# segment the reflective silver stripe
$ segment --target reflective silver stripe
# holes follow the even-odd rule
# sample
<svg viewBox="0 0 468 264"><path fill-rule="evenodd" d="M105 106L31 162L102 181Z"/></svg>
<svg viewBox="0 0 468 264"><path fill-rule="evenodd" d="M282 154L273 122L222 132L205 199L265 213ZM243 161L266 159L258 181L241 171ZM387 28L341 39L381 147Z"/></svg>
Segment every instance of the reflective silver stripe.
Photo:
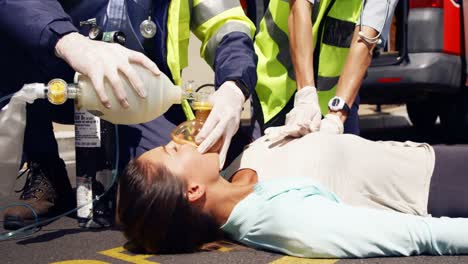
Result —
<svg viewBox="0 0 468 264"><path fill-rule="evenodd" d="M275 58L287 69L289 78L295 80L294 70L290 54L289 40L287 34L282 31L275 23L273 19L269 8L267 10L264 17L268 33L273 40L278 46L279 52Z"/></svg>
<svg viewBox="0 0 468 264"><path fill-rule="evenodd" d="M234 32L242 32L246 34L252 38L251 34L250 29L246 24L236 21L229 21L222 26L209 40L206 47L205 52L205 59L210 66L213 67L214 59L217 47L225 35Z"/></svg>
<svg viewBox="0 0 468 264"><path fill-rule="evenodd" d="M239 0L204 0L194 7L193 7L191 23L191 29L195 29L210 19L219 14L225 11L236 7L240 7L240 3Z"/></svg>
<svg viewBox="0 0 468 264"><path fill-rule="evenodd" d="M339 76L334 77L330 77L318 76L317 81L316 79L317 90L320 91L328 91L332 89L338 82L339 78Z"/></svg>

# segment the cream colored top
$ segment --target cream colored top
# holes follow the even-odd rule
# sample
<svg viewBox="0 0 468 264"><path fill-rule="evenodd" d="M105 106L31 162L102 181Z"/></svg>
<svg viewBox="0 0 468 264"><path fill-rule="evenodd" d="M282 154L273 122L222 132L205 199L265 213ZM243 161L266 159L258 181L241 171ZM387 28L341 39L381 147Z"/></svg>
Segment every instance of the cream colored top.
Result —
<svg viewBox="0 0 468 264"><path fill-rule="evenodd" d="M248 146L240 156L236 158L226 170L225 176L228 180L238 170L248 168L256 171L259 181L282 177L311 177L333 192L346 203L351 205L393 210L418 215L427 215L427 208L430 180L432 176L435 160L434 152L431 146L424 143L387 141L383 142L370 141L354 135L332 135L321 133L311 133L301 138L293 139L286 139L277 144L266 141L264 136Z"/></svg>

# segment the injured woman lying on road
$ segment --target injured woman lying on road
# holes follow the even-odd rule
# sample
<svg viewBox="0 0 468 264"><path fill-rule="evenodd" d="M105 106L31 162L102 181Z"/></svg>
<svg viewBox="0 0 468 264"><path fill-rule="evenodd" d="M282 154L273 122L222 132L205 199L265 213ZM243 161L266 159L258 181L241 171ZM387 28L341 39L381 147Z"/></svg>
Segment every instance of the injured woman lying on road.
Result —
<svg viewBox="0 0 468 264"><path fill-rule="evenodd" d="M352 135L331 135L318 132L295 139L287 139L273 144L263 137L250 144L238 158L220 176L217 153L200 154L194 146L170 143L164 147L152 149L129 163L120 178L118 214L125 236L136 246L150 253L174 253L194 251L206 242L226 237L251 247L300 257L317 258L343 258L391 256L468 254L468 147L433 146L411 142L374 142Z"/></svg>

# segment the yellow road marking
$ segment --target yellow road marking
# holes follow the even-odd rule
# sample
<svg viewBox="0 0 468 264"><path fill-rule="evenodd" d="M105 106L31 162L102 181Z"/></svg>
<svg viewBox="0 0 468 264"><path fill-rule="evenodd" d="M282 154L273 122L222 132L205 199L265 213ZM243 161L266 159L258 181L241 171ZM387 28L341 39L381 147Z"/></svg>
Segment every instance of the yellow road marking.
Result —
<svg viewBox="0 0 468 264"><path fill-rule="evenodd" d="M126 254L127 250L123 247L118 247L116 248L115 248L99 252L97 253L101 254L117 259L132 263L145 264L156 264L159 262L154 262L146 259L150 257L155 255L147 254L140 254L132 255Z"/></svg>
<svg viewBox="0 0 468 264"><path fill-rule="evenodd" d="M286 256L269 263L270 264L333 264L339 261L339 259L311 259L294 257L288 256Z"/></svg>
<svg viewBox="0 0 468 264"><path fill-rule="evenodd" d="M232 250L234 248L220 247L218 250L218 251L223 252L228 252Z"/></svg>
<svg viewBox="0 0 468 264"><path fill-rule="evenodd" d="M149 258L156 255L148 254L140 254L130 255L126 253L128 252L123 246L111 249L102 251L97 253L113 258L131 263L142 264L160 264L157 262L146 260ZM340 260L338 259L311 259L288 256L285 256L280 258L269 263L270 264L334 264ZM205 250L210 250L222 252L228 252L239 246L232 243L221 241L216 241L218 242L210 243L205 245ZM51 263L52 264L110 264L107 262L95 260L66 260L68 261L63 261Z"/></svg>
<svg viewBox="0 0 468 264"><path fill-rule="evenodd" d="M211 251L227 252L231 251L236 248L239 247L238 245L224 240L218 240L220 241L216 241L208 243L207 243L202 246L202 250Z"/></svg>

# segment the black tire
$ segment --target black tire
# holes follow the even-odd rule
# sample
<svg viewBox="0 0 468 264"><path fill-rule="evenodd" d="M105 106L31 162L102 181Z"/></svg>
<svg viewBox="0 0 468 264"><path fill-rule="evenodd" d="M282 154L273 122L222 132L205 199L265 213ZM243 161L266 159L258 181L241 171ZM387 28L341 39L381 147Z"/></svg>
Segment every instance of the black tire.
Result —
<svg viewBox="0 0 468 264"><path fill-rule="evenodd" d="M430 100L423 100L425 101L411 102L407 103L407 111L409 118L413 125L415 127L419 129L424 129L433 128L439 114L438 107Z"/></svg>

